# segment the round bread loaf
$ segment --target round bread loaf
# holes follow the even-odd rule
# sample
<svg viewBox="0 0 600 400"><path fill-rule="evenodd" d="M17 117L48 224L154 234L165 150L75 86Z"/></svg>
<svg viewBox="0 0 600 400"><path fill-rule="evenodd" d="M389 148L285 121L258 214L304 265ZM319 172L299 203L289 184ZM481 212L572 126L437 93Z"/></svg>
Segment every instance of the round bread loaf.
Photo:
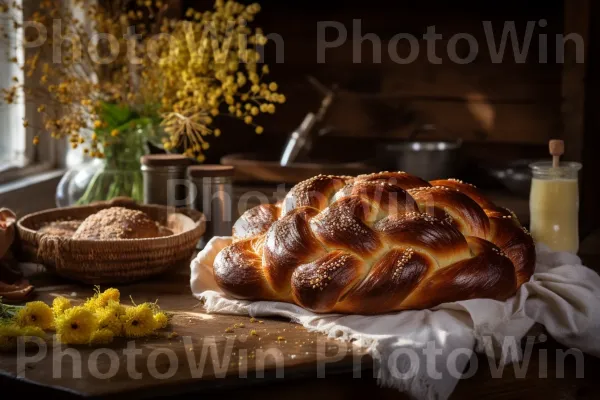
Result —
<svg viewBox="0 0 600 400"><path fill-rule="evenodd" d="M100 240L133 239L152 238L164 236L156 222L143 212L138 210L133 210L121 207L114 207L102 210L86 218L73 235L72 239L77 240Z"/></svg>

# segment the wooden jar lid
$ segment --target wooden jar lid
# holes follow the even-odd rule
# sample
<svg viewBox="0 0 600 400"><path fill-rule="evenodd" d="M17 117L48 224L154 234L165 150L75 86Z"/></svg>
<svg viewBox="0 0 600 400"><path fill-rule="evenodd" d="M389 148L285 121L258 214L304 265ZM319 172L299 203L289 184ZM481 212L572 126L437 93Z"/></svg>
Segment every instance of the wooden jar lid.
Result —
<svg viewBox="0 0 600 400"><path fill-rule="evenodd" d="M234 175L235 170L233 166L223 165L198 165L196 166L189 166L187 172L189 177L195 178L212 177L229 177Z"/></svg>
<svg viewBox="0 0 600 400"><path fill-rule="evenodd" d="M184 155L176 154L152 154L142 156L140 161L142 165L152 167L186 166L192 165L192 160Z"/></svg>

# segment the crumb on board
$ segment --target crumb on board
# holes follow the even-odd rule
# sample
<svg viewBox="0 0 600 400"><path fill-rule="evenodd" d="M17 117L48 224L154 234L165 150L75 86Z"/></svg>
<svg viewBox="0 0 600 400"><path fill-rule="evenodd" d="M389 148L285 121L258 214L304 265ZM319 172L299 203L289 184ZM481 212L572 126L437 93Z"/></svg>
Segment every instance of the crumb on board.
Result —
<svg viewBox="0 0 600 400"><path fill-rule="evenodd" d="M277 341L283 341L286 339L282 336L278 336L277 339Z"/></svg>
<svg viewBox="0 0 600 400"><path fill-rule="evenodd" d="M233 328L229 327L227 327L224 332L227 333L231 333L235 332L233 330Z"/></svg>
<svg viewBox="0 0 600 400"><path fill-rule="evenodd" d="M255 323L259 321L255 318L253 316L252 318L251 316L250 321L251 323Z"/></svg>
<svg viewBox="0 0 600 400"><path fill-rule="evenodd" d="M251 336L258 336L258 334L256 330L251 330L250 333Z"/></svg>

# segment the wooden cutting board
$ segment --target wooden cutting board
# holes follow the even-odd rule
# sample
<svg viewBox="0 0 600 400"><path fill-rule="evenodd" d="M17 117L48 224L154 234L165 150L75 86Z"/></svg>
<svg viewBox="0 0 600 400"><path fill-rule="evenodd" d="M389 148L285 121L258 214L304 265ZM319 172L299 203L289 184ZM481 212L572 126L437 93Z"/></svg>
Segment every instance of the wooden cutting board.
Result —
<svg viewBox="0 0 600 400"><path fill-rule="evenodd" d="M185 270L179 273L140 283L119 287L123 304L129 303L129 295L136 303L157 301L162 309L173 314L169 327L155 336L133 340L118 338L107 347L113 356L93 354L96 349L88 346L63 346L63 352L73 349L82 366L78 367L78 361L68 356L55 359L61 352L50 345L45 356L22 367L16 354L0 353L0 377L15 378L32 386L41 386L48 389L48 394L70 393L87 397L167 395L214 389L224 384L230 388L278 379L300 377L310 372L314 376L319 359L327 363L326 373L336 373L351 370L354 356L362 357L366 352L350 344L329 339L320 333L309 332L301 326L282 319L268 319L252 320L247 316L213 315L205 313L200 302L192 296L189 286L189 272ZM58 295L69 297L75 302L83 301L93 294L93 288L64 282L45 272L32 280L36 286L37 299L49 303ZM128 344L136 349L135 363L129 362L124 351ZM97 372L106 373L115 367L113 375L108 379L100 379ZM134 379L130 369L134 364L140 379ZM87 363L92 363L95 367L90 369ZM29 356L37 355L33 349ZM174 368L174 372L169 374L169 368Z"/></svg>
<svg viewBox="0 0 600 400"><path fill-rule="evenodd" d="M376 168L364 162L332 163L294 163L288 166L283 167L276 161L267 161L258 159L256 155L252 154L235 154L226 156L221 159L221 163L225 165L230 165L235 167L235 175L234 177L237 182L260 182L283 183L294 184L313 177L320 174L327 175L343 175L354 176L367 173L376 172Z"/></svg>

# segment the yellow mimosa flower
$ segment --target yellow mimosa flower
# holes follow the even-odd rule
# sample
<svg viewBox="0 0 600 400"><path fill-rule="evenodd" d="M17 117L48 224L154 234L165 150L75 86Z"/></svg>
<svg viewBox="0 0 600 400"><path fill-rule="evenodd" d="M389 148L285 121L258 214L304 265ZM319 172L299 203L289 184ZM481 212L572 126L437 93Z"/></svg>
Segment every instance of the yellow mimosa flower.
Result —
<svg viewBox="0 0 600 400"><path fill-rule="evenodd" d="M66 310L72 307L72 305L71 301L67 298L60 296L54 299L52 304L52 308L53 314L55 318L62 315L65 311Z"/></svg>
<svg viewBox="0 0 600 400"><path fill-rule="evenodd" d="M121 317L121 321L123 325L123 330L125 337L132 338L136 338L146 336L153 332L155 328L154 314L152 308L146 303L133 307L129 307L125 310L125 314Z"/></svg>
<svg viewBox="0 0 600 400"><path fill-rule="evenodd" d="M67 344L87 344L89 341L93 332L97 330L98 323L93 313L87 308L81 306L78 306L67 309L64 314L56 319L56 330L60 342Z"/></svg>
<svg viewBox="0 0 600 400"><path fill-rule="evenodd" d="M28 303L18 311L14 318L17 325L21 327L32 326L38 327L45 330L53 327L53 313L51 308L46 304L40 301L35 301Z"/></svg>

